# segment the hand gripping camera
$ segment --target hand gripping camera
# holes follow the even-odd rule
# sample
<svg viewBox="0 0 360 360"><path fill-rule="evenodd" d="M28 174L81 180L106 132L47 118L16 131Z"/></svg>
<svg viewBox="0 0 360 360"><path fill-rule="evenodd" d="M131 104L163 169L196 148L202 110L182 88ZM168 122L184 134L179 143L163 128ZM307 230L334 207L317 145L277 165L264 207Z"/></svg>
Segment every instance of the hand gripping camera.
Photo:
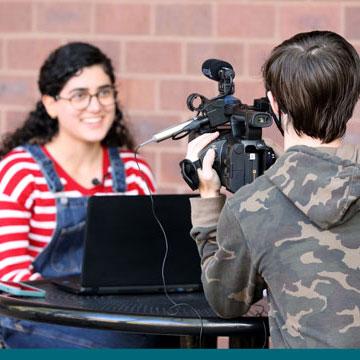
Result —
<svg viewBox="0 0 360 360"><path fill-rule="evenodd" d="M219 176L222 185L230 192L234 192L244 185L251 182L273 164L276 159L274 151L262 141L262 128L272 126L272 114L270 105L267 98L255 99L252 106L246 105L232 95L235 89L233 81L235 74L231 65L223 60L209 59L202 64L202 71L205 76L218 82L219 95L212 99L208 99L202 95L195 93L189 95L187 99L187 107L198 114L182 129L172 135L173 139L178 139L189 134L189 141L204 133L217 131L221 132L219 137L202 150L199 154L199 160L194 163L185 159L180 164L183 177L189 186L194 190L198 188L199 184L196 168L201 167L203 158L210 147L214 149L216 154L213 167Z"/></svg>

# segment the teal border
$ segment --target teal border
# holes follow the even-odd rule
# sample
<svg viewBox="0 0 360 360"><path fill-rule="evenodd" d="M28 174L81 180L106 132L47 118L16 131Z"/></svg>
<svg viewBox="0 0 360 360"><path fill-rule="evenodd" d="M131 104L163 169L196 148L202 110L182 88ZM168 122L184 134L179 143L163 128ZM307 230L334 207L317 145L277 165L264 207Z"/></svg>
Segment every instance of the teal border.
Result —
<svg viewBox="0 0 360 360"><path fill-rule="evenodd" d="M332 350L324 349L317 350L311 349L283 350L273 349L258 350L242 349L222 349L214 350L192 349L164 350L85 350L6 350L2 349L0 353L1 360L13 359L62 360L80 359L93 360L116 360L128 359L133 360L139 358L143 359L170 360L189 360L193 359L220 360L226 359L237 360L251 360L255 359L268 360L298 360L320 359L329 360L332 358L346 357L346 360L353 359L360 359L360 350L352 349L344 350L336 349Z"/></svg>

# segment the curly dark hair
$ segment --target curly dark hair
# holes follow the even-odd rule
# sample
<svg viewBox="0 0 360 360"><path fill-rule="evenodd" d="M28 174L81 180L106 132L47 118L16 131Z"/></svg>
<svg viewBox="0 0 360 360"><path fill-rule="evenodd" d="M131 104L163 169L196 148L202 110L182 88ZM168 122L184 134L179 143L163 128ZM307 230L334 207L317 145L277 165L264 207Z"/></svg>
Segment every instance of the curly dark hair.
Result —
<svg viewBox="0 0 360 360"><path fill-rule="evenodd" d="M110 59L96 46L82 42L71 42L54 50L45 61L40 70L38 82L39 91L42 95L57 96L70 78L83 68L95 65L101 65L114 86L115 83L115 76L113 67ZM0 147L0 158L16 147L27 143L43 145L49 142L58 132L58 122L49 116L42 102L38 100L35 110L31 111L22 126L11 133L5 136ZM134 140L128 129L124 123L124 117L117 101L115 107L115 118L113 123L107 134L101 143L106 146L114 146L125 147L130 150L134 150Z"/></svg>

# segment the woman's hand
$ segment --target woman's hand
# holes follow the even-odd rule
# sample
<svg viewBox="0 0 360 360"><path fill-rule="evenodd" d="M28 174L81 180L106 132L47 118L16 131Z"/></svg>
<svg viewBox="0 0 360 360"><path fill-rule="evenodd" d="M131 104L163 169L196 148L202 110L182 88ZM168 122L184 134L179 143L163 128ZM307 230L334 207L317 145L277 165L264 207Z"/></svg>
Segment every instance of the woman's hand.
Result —
<svg viewBox="0 0 360 360"><path fill-rule="evenodd" d="M202 164L202 169L197 170L200 182L199 186L200 196L204 198L214 197L219 196L220 192L221 185L219 177L216 172L212 167L216 155L214 149L209 149L203 159ZM207 133L200 136L191 141L188 145L187 151L186 158L193 162L199 159L198 155L201 150L211 142L217 138L219 134L217 131L213 133Z"/></svg>

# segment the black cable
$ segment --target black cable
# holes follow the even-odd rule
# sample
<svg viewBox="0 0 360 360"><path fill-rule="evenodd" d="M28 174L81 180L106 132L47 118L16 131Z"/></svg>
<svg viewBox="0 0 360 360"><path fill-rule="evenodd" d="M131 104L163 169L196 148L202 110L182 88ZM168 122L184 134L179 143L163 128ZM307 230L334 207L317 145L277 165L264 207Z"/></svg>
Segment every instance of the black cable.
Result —
<svg viewBox="0 0 360 360"><path fill-rule="evenodd" d="M137 157L139 150L142 146L142 145L137 146L134 153L135 157L135 161L139 171L141 178L142 176L149 194L151 203L152 213L162 232L165 244L165 253L163 258L161 271L163 287L164 289L164 293L166 297L172 305L168 311L169 315L176 315L177 311L171 313L171 310L182 306L190 308L196 315L200 321L199 345L200 349L202 344L203 328L203 320L199 312L191 305L187 303L178 303L171 298L168 292L166 283L165 278L165 267L169 249L168 240L165 230L161 222L156 213L154 201L151 190L148 185L147 181L143 177Z"/></svg>
<svg viewBox="0 0 360 360"><path fill-rule="evenodd" d="M262 322L264 329L264 342L262 347L263 349L266 348L267 340L268 342L267 336L268 338L266 326L264 321Z"/></svg>

